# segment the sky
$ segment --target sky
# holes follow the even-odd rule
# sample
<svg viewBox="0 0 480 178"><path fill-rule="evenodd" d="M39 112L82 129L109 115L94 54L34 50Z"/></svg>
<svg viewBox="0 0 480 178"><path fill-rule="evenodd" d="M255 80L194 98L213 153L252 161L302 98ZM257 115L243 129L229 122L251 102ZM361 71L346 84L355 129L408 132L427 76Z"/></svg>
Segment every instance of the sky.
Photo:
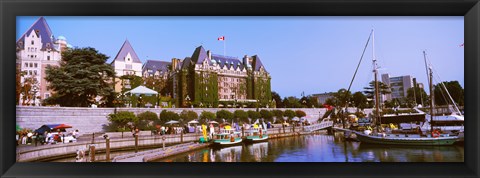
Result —
<svg viewBox="0 0 480 178"><path fill-rule="evenodd" d="M435 73L435 82L457 80L464 88L464 48L460 46L464 40L464 16L444 17L440 16L430 17L330 17L326 16L304 17L185 17L171 17L167 16L157 17L133 17L111 16L105 17L83 16L47 16L45 17L55 37L64 36L73 47L92 47L110 57L107 62L111 62L127 38L143 63L147 60L171 61L172 57L183 59L192 55L195 48L201 45L207 50L211 50L213 54L224 54L242 59L244 55L258 55L265 67L272 77L271 83L272 91L279 93L281 97L292 96L300 97L303 91L306 95L337 91L342 88L348 88L370 33L374 29L374 52L379 68L379 74L388 73L391 77L409 75L428 86L423 51L426 51L427 58ZM373 45L370 41L351 89L352 92L361 91L373 80L372 65ZM17 40L39 17L25 16L17 16ZM224 36L226 41L217 41L219 36Z"/></svg>

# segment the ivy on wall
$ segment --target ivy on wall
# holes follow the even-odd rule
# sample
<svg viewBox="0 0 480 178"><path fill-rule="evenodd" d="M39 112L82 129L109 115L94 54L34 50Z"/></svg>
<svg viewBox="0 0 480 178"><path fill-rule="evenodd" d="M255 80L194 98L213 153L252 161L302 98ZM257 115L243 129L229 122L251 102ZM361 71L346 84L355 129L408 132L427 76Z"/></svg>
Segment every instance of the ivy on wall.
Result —
<svg viewBox="0 0 480 178"><path fill-rule="evenodd" d="M218 77L216 73L207 71L201 71L199 72L194 74L194 95L193 102L192 104L196 107L217 107L218 105Z"/></svg>

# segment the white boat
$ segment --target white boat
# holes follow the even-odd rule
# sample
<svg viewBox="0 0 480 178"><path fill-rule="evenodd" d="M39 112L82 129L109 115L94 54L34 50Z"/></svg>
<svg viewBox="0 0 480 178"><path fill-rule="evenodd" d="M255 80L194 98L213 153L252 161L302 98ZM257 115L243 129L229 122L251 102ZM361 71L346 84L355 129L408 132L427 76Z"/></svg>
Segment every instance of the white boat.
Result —
<svg viewBox="0 0 480 178"><path fill-rule="evenodd" d="M245 138L245 142L251 143L262 142L267 141L269 137L266 129L262 129L261 127L252 127L252 128L248 130L245 132L246 136Z"/></svg>
<svg viewBox="0 0 480 178"><path fill-rule="evenodd" d="M233 129L221 129L219 133L215 134L213 140L213 146L221 146L219 147L227 146L238 145L242 143L241 132L238 132Z"/></svg>

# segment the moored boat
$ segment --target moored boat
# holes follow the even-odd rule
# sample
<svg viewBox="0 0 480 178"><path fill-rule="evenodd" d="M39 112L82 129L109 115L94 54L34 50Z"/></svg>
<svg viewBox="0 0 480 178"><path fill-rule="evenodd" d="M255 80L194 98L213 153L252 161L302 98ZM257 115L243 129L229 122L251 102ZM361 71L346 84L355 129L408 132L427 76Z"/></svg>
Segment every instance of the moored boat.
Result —
<svg viewBox="0 0 480 178"><path fill-rule="evenodd" d="M382 133L374 134L370 134L354 131L356 135L358 140L363 143L373 144L396 145L405 145L428 146L452 145L457 141L458 137L454 136L444 135L437 135L430 137L424 137L420 135L416 134L386 134Z"/></svg>
<svg viewBox="0 0 480 178"><path fill-rule="evenodd" d="M218 146L222 147L227 146L238 145L242 143L241 133L236 131L233 129L222 129L221 128L220 133L214 135L213 142L213 146Z"/></svg>
<svg viewBox="0 0 480 178"><path fill-rule="evenodd" d="M413 134L405 133L398 133L386 132L382 127L382 118L380 115L380 100L378 83L377 78L378 73L378 69L374 52L373 55L373 63L374 83L375 85L374 90L375 108L373 120L374 126L375 128L371 130L366 130L363 132L357 131L353 131L356 135L358 140L363 143L372 144L397 145L412 145L423 146L448 145L452 145L459 139L458 136L452 136L448 134L441 134L439 130L433 128L433 125L430 125L430 130L423 133ZM433 74L431 66L428 72L429 74L429 83L430 93L433 93L432 78ZM435 108L433 95L430 95L430 113L433 113L434 106ZM374 42L374 31L372 29L371 35ZM429 122L431 122L434 120L431 114ZM422 114L418 114L423 118ZM374 49L374 46L371 48Z"/></svg>
<svg viewBox="0 0 480 178"><path fill-rule="evenodd" d="M254 127L252 128L246 132L247 136L245 138L245 142L251 143L262 142L267 141L269 137L267 133L266 129L264 130L260 127Z"/></svg>

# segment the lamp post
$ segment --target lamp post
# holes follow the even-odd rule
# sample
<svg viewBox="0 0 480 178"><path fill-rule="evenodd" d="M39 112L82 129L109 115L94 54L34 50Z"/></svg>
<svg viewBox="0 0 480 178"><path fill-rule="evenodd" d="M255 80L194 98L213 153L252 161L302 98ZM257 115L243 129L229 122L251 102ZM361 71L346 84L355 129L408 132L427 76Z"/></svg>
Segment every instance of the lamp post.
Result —
<svg viewBox="0 0 480 178"><path fill-rule="evenodd" d="M33 96L33 106L36 106L35 100L36 98L36 94L38 91L38 86L36 85L33 86L33 92L32 90Z"/></svg>
<svg viewBox="0 0 480 178"><path fill-rule="evenodd" d="M185 99L187 102L187 107L189 107L190 99L189 95L187 95Z"/></svg>

